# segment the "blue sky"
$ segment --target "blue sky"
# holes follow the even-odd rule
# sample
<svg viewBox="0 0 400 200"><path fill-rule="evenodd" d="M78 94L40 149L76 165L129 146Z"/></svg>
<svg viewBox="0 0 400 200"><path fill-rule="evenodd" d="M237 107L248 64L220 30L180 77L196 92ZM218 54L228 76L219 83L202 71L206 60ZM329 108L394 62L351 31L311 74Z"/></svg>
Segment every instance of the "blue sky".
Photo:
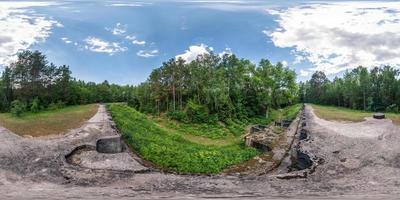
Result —
<svg viewBox="0 0 400 200"><path fill-rule="evenodd" d="M340 1L290 1L290 3L276 3L279 1L189 1L62 1L26 2L22 1L0 2L0 64L5 66L15 58L15 53L24 49L40 50L45 53L50 61L58 65L65 64L70 66L74 77L87 81L100 82L104 80L119 84L136 84L145 81L152 69L159 67L163 61L179 56L189 61L198 54L212 50L216 53L233 53L256 63L262 58L266 58L275 63L279 61L298 72L298 80L306 80L316 70L324 71L331 77L360 65L370 67L388 64L399 67L400 61L400 2L388 2L360 1L356 2Z"/></svg>

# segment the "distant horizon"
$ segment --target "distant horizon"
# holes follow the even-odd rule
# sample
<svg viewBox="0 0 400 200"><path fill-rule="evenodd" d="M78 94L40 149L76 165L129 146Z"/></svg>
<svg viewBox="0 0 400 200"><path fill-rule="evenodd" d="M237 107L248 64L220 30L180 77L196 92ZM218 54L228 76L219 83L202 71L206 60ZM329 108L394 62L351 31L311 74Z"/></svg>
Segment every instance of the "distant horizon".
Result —
<svg viewBox="0 0 400 200"><path fill-rule="evenodd" d="M1 69L13 60L17 52L26 49L42 51L55 65L69 65L72 72L72 76L83 81L100 83L106 80L110 83L122 85L137 85L146 80L152 70L159 67L171 58L180 57L188 61L193 60L198 55L212 51L216 54L234 53L237 57L247 59L256 64L262 59L268 59L274 64L280 61L298 74L297 82L307 80L316 71L323 71L331 79L361 65L368 68L384 65L390 65L396 68L400 68L400 3L393 1L311 1L301 0L288 2L256 1L189 1L99 1L46 1L30 2L24 1L0 2L0 63Z"/></svg>

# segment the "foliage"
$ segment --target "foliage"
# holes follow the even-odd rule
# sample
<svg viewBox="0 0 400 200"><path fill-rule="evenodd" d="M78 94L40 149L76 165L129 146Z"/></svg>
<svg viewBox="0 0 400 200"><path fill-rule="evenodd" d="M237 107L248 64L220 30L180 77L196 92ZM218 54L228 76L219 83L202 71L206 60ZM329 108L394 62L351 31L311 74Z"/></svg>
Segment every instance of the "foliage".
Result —
<svg viewBox="0 0 400 200"><path fill-rule="evenodd" d="M209 121L209 113L208 109L205 105L201 105L192 100L189 100L187 104L186 111L188 119L193 122L198 123L204 123Z"/></svg>
<svg viewBox="0 0 400 200"><path fill-rule="evenodd" d="M26 110L26 104L21 101L17 100L13 100L15 101L11 102L11 112L14 116L18 117L22 117L21 116Z"/></svg>
<svg viewBox="0 0 400 200"><path fill-rule="evenodd" d="M18 54L18 59L5 68L0 79L0 112L6 112L10 110L12 101L18 100L22 102L26 102L33 111L37 111L43 108L55 109L65 107L60 105L69 105L84 104L100 102L116 102L127 101L131 102L135 100L132 96L133 86L122 86L110 84L106 81L98 84L91 82L86 82L73 79L69 67L64 65L60 66L56 66L46 60L46 56L38 51L23 51ZM136 108L140 106L135 104Z"/></svg>
<svg viewBox="0 0 400 200"><path fill-rule="evenodd" d="M273 109L287 106L293 104L297 99L297 86L295 82L296 78L295 72L284 66L280 63L273 65L267 60L261 60L258 66L252 64L249 60L237 58L235 55L226 55L221 58L211 52L210 54L201 55L195 60L189 63L179 59L172 59L153 71L147 81L133 88L133 96L140 102L138 110L144 112L158 113L167 112L176 119L185 116L180 112L186 112L187 119L191 122L202 123L206 122L210 123L232 119L239 119L257 117L261 116L268 118L267 114Z"/></svg>
<svg viewBox="0 0 400 200"><path fill-rule="evenodd" d="M53 103L49 104L48 109L49 110L55 110L64 108L66 106L65 103L61 102L63 101L58 101L57 103Z"/></svg>
<svg viewBox="0 0 400 200"><path fill-rule="evenodd" d="M187 112L176 110L178 111L171 111L167 113L168 118L182 122L188 122L188 117L186 113Z"/></svg>
<svg viewBox="0 0 400 200"><path fill-rule="evenodd" d="M31 104L30 109L31 112L35 113L39 112L41 108L40 107L40 101L37 97L35 98L34 98Z"/></svg>
<svg viewBox="0 0 400 200"><path fill-rule="evenodd" d="M146 159L166 169L175 170L179 172L202 173L217 173L228 166L247 160L256 155L257 151L252 148L247 148L240 144L231 145L222 147L218 146L203 145L190 142L184 139L180 134L168 131L160 127L153 121L149 119L144 115L125 105L119 104L109 104L108 107L118 128L129 145L139 153Z"/></svg>
<svg viewBox="0 0 400 200"><path fill-rule="evenodd" d="M398 112L400 109L400 82L399 78L400 72L399 70L389 66L385 66L380 68L376 67L368 71L368 69L361 66L351 71L347 71L342 78L337 77L330 81L328 80L323 72L317 72L312 76L311 80L304 83L300 83L300 98L305 102L320 104L332 105L362 110L375 111L383 111Z"/></svg>

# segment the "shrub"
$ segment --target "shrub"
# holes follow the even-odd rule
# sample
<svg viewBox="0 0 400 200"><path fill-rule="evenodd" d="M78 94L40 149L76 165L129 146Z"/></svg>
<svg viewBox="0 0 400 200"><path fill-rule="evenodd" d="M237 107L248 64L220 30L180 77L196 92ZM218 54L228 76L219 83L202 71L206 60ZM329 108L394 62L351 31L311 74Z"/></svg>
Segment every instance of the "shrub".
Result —
<svg viewBox="0 0 400 200"><path fill-rule="evenodd" d="M182 122L188 122L188 118L186 112L182 111L172 111L167 113L168 118Z"/></svg>
<svg viewBox="0 0 400 200"><path fill-rule="evenodd" d="M23 102L18 100L14 100L11 104L11 112L14 116L19 117L26 111L26 104Z"/></svg>
<svg viewBox="0 0 400 200"><path fill-rule="evenodd" d="M207 107L203 105L197 104L195 101L191 100L187 103L186 111L188 118L191 122L201 123L208 122L209 116L209 112Z"/></svg>
<svg viewBox="0 0 400 200"><path fill-rule="evenodd" d="M127 105L137 110L139 110L140 106L140 103L138 99L136 98L129 98L128 102L127 100Z"/></svg>
<svg viewBox="0 0 400 200"><path fill-rule="evenodd" d="M386 108L386 112L391 112L396 113L400 110L398 110L398 106L395 104L393 104L391 105Z"/></svg>
<svg viewBox="0 0 400 200"><path fill-rule="evenodd" d="M31 104L30 109L31 112L36 113L40 111L40 102L38 98L37 97L35 98L34 99Z"/></svg>
<svg viewBox="0 0 400 200"><path fill-rule="evenodd" d="M48 110L55 110L63 108L66 106L64 102L60 101L56 102L58 103L54 103L54 102L50 104L49 103Z"/></svg>

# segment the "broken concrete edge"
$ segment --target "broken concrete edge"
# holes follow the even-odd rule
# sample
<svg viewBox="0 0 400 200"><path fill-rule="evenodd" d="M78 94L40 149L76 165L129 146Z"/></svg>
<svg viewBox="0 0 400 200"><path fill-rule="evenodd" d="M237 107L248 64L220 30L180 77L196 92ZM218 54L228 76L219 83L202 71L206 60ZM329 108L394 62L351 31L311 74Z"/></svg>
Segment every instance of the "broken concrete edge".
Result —
<svg viewBox="0 0 400 200"><path fill-rule="evenodd" d="M301 120L304 115L303 116L304 109L304 105L299 112L296 117L292 122L290 126L287 128L282 136L286 136L287 142L287 146L285 150L285 153L280 156L280 157L275 159L274 165L272 165L269 169L265 169L264 172L258 174L256 175L262 176L260 175L265 175L279 167L285 158L285 157L289 155L289 151L290 151L294 143L294 141L298 132L300 125ZM272 149L272 153L274 150L275 149Z"/></svg>
<svg viewBox="0 0 400 200"><path fill-rule="evenodd" d="M116 135L114 136L110 136L99 138L96 142L96 151L100 153L104 153L111 154L120 153L124 151L124 146L122 143L122 139L120 135Z"/></svg>
<svg viewBox="0 0 400 200"><path fill-rule="evenodd" d="M96 147L95 145L86 143L67 150L62 153L59 157L62 162L62 168L61 170L65 178L69 179L73 179L73 177L69 177L68 175L68 171L70 171L82 173L95 173L110 172L120 174L133 174L131 173L138 174L143 173L152 172L153 170L149 168L138 170L126 170L104 169L94 169L80 166L69 162L68 159L76 153L81 150L96 151Z"/></svg>
<svg viewBox="0 0 400 200"><path fill-rule="evenodd" d="M302 170L290 172L288 173L280 174L272 176L271 177L279 179L288 179L303 178L307 178L308 176L309 175L315 172L316 168L321 164L323 164L323 160L318 158L315 158L311 160L313 160L313 164L309 168Z"/></svg>

